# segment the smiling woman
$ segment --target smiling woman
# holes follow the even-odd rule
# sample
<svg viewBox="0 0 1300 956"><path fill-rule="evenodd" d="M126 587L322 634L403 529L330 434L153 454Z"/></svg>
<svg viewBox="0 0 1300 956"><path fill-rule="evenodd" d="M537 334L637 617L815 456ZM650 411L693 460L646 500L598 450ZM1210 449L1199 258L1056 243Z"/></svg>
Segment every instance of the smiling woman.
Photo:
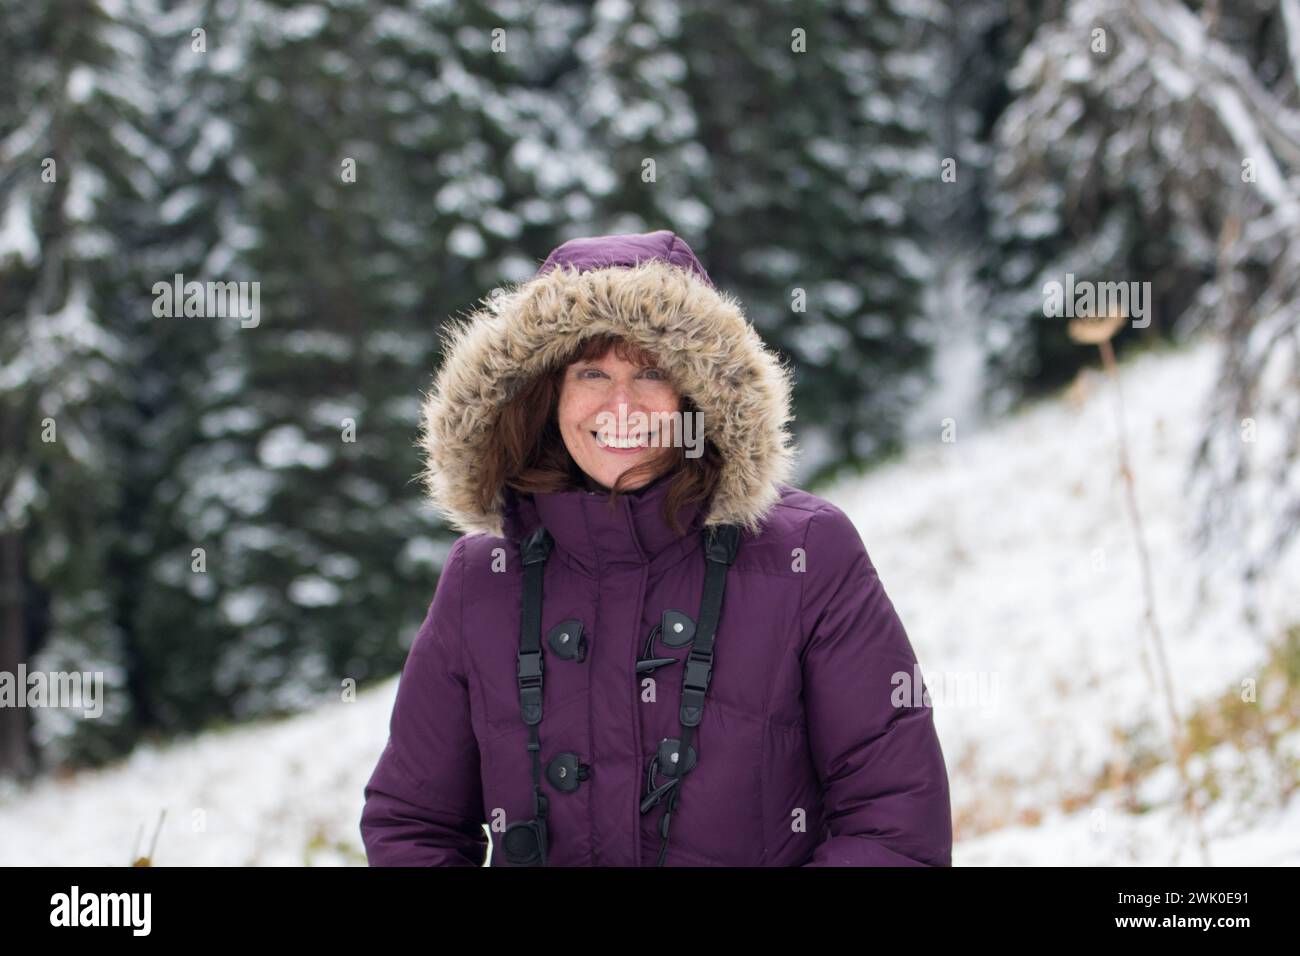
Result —
<svg viewBox="0 0 1300 956"><path fill-rule="evenodd" d="M841 509L788 483L794 460L790 372L764 344L733 298L717 290L685 241L662 229L649 234L574 238L552 252L538 274L451 330L424 417L425 478L432 503L460 530L402 672L386 747L368 783L361 827L370 863L378 865L472 865L484 862L489 825L494 865L743 866L950 865L951 823L946 771L916 657L857 531ZM920 683L920 693L896 701L899 674ZM702 426L702 443L678 441L687 423Z"/></svg>

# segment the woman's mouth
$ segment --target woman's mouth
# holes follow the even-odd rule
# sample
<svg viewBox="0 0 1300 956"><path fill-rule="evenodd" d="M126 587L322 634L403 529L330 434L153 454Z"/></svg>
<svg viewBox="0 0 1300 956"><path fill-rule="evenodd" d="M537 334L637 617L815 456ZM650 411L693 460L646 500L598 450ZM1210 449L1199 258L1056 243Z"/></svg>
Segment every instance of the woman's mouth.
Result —
<svg viewBox="0 0 1300 956"><path fill-rule="evenodd" d="M641 450L648 447L648 440L646 436L632 437L621 439L614 436L607 436L597 431L591 432L598 446L609 453L623 455L632 455L637 453Z"/></svg>

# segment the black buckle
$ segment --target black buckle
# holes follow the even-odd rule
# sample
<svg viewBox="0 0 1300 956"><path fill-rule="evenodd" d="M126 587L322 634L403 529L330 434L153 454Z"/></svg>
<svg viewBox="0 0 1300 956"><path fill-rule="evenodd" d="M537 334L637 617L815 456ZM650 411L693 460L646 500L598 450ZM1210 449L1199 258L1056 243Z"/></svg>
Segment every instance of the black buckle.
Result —
<svg viewBox="0 0 1300 956"><path fill-rule="evenodd" d="M540 649L533 651L517 651L517 676L521 687L528 686L535 686L540 683L542 676L542 653Z"/></svg>
<svg viewBox="0 0 1300 956"><path fill-rule="evenodd" d="M703 653L693 650L687 655L685 663L685 671L683 685L685 689L696 690L703 694L707 689L710 683L713 658L711 653Z"/></svg>
<svg viewBox="0 0 1300 956"><path fill-rule="evenodd" d="M682 691L679 718L683 726L698 726L701 720L707 689L711 679L712 655L692 651L686 659L686 668Z"/></svg>
<svg viewBox="0 0 1300 956"><path fill-rule="evenodd" d="M535 651L517 651L518 671L518 682L520 693L521 710L525 724L535 724L540 720L542 703L542 653L540 649Z"/></svg>
<svg viewBox="0 0 1300 956"><path fill-rule="evenodd" d="M542 654L540 650L527 652L523 651L517 652L518 670L518 681L520 693L521 714L524 723L531 726L540 722L542 711Z"/></svg>

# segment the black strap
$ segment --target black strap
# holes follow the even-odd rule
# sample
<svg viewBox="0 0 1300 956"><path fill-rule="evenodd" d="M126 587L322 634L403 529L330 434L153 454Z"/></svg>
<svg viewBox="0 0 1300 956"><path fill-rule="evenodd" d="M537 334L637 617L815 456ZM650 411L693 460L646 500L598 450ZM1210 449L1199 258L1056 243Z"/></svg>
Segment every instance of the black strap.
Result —
<svg viewBox="0 0 1300 956"><path fill-rule="evenodd" d="M654 799L643 801L642 813L651 808L666 791L670 791L658 829L663 839L657 864L662 867L666 853L670 821L678 800L694 733L702 718L704 703L711 677L714 644L725 588L726 574L738 551L741 529L731 524L703 529L706 572L700 613L693 641L685 661L679 718L683 728L680 740L678 769L673 781L656 791ZM534 799L534 820L517 822L507 829L506 846L509 853L511 830L519 828L528 834L527 846L542 867L547 865L547 825L548 801L542 789L539 730L543 709L543 662L541 640L543 572L553 546L553 537L541 526L519 544L524 567L523 602L517 674L520 698L521 716L528 729L528 743Z"/></svg>
<svg viewBox="0 0 1300 956"><path fill-rule="evenodd" d="M544 526L539 528L522 541L520 548L524 569L523 602L517 675L522 720L528 728L528 741L533 787L533 827L541 866L546 866L546 824L548 801L542 789L539 728L543 713L543 662L541 644L542 596L544 567L554 541Z"/></svg>
<svg viewBox="0 0 1300 956"><path fill-rule="evenodd" d="M657 866L663 866L667 850L670 822L677 805L688 764L687 758L696 728L701 721L713 664L713 648L725 590L727 570L733 562L739 546L740 530L736 525L718 525L702 531L707 566L701 606L694 639L685 661L679 718L682 728L678 753L678 768L658 827L662 840Z"/></svg>

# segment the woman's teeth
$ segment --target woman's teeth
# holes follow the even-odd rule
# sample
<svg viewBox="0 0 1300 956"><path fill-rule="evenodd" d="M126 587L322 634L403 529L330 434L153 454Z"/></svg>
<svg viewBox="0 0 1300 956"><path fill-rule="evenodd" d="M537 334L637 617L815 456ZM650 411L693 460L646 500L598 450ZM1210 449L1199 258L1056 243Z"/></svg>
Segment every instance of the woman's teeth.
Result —
<svg viewBox="0 0 1300 956"><path fill-rule="evenodd" d="M646 446L646 438L637 438L619 439L611 436L607 438L596 431L592 433L600 447L608 447L618 449L628 449Z"/></svg>

